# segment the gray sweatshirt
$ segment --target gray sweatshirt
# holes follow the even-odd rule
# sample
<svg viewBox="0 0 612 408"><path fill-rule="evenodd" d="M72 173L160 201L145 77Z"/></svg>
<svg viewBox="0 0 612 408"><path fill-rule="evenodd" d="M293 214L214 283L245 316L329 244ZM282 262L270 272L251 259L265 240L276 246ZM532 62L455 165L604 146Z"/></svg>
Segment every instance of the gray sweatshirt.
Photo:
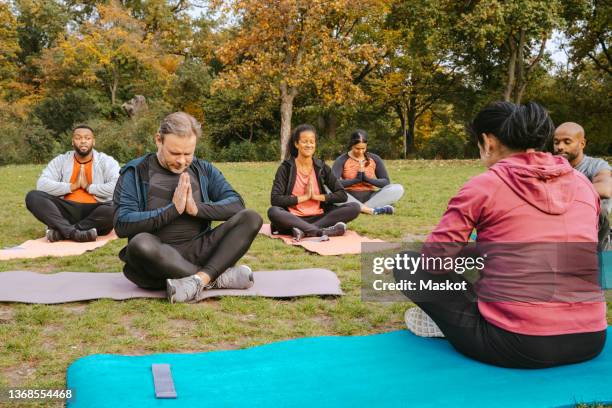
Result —
<svg viewBox="0 0 612 408"><path fill-rule="evenodd" d="M107 202L112 200L116 182L119 176L120 167L117 161L112 157L93 149L92 176L92 183L88 186L87 191L95 197L98 202ZM54 158L43 171L37 183L37 190L42 191L54 196L63 196L70 193L70 180L73 172L74 162L74 151L69 151Z"/></svg>

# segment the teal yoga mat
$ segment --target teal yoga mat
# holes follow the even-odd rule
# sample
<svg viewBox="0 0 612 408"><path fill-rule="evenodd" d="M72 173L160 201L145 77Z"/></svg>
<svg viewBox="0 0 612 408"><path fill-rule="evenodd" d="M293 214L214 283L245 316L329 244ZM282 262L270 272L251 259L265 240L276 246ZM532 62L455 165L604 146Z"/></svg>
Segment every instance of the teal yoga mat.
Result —
<svg viewBox="0 0 612 408"><path fill-rule="evenodd" d="M93 355L76 360L67 370L67 386L76 393L68 407L352 407L548 407L571 406L578 402L612 402L612 346L610 341L601 355L586 363L539 370L505 369L476 362L459 354L443 339L419 338L404 330L382 334L350 337L320 337L291 340L240 350L185 354L162 354L142 356ZM155 399L151 366L154 362L170 364L178 398L169 400Z"/></svg>

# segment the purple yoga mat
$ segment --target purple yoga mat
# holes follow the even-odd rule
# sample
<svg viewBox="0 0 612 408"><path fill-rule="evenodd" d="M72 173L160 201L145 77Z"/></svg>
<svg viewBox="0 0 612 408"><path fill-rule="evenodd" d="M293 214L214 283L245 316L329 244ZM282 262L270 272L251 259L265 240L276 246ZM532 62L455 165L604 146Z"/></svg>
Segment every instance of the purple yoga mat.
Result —
<svg viewBox="0 0 612 408"><path fill-rule="evenodd" d="M133 298L162 298L166 296L165 291L150 291L139 288L120 273L63 272L50 274L45 274L27 271L9 271L0 273L0 302L13 302L51 304L106 298L118 300ZM309 269L266 271L254 272L254 285L247 290L225 289L215 289L202 292L201 300L212 297L229 296L257 296L283 298L313 295L342 295L339 279L331 270L313 268Z"/></svg>

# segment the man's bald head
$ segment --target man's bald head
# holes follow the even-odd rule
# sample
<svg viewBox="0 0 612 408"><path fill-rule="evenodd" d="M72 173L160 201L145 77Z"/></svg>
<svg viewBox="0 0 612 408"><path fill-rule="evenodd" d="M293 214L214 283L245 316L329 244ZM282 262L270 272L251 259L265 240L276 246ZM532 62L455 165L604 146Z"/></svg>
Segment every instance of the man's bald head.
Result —
<svg viewBox="0 0 612 408"><path fill-rule="evenodd" d="M580 139L584 139L585 135L584 130L582 126L576 123L572 122L565 122L557 127L555 131L555 135L559 134L562 135L566 135L575 138Z"/></svg>
<svg viewBox="0 0 612 408"><path fill-rule="evenodd" d="M570 163L574 167L579 164L583 157L584 148L586 144L585 133L583 127L576 123L572 122L565 122L556 128L554 135L554 152L555 154L564 156Z"/></svg>

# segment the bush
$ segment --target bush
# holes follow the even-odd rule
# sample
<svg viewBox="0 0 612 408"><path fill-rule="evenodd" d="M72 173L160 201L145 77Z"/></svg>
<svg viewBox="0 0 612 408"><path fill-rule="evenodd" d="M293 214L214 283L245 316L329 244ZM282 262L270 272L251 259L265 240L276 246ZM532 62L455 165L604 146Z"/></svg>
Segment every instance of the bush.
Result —
<svg viewBox="0 0 612 408"><path fill-rule="evenodd" d="M38 163L42 163L46 162L61 151L61 146L55 139L52 133L47 129L37 120L23 120L19 117L3 114L6 112L0 112L0 134L2 134L2 138L0 138L0 151L2 151L2 155L0 155L0 165L13 164Z"/></svg>
<svg viewBox="0 0 612 408"><path fill-rule="evenodd" d="M219 162L236 162L259 161L275 161L279 159L280 151L279 141L274 140L268 140L270 141L250 142L245 141L238 143L233 143L228 146L215 151L215 150L210 151L210 153L205 155L208 160Z"/></svg>
<svg viewBox="0 0 612 408"><path fill-rule="evenodd" d="M97 115L103 110L102 103L100 103L94 94L82 89L75 89L60 95L47 97L34 107L33 112L34 116L39 119L46 128L54 132L56 136L61 134L70 130L74 124L83 122Z"/></svg>
<svg viewBox="0 0 612 408"><path fill-rule="evenodd" d="M464 129L461 125L452 122L437 129L433 132L431 137L427 139L424 146L418 154L425 159L460 159L465 158L467 150L469 149L468 142Z"/></svg>
<svg viewBox="0 0 612 408"><path fill-rule="evenodd" d="M52 159L58 153L63 150L61 146L50 131L43 126L39 121L32 121L28 126L22 125L23 134L28 147L28 162L33 163L45 163Z"/></svg>
<svg viewBox="0 0 612 408"><path fill-rule="evenodd" d="M158 130L161 119L170 111L167 105L161 103L151 102L149 105L149 110L132 119L114 120L108 120L100 119L89 122L89 125L94 129L96 136L96 149L112 156L121 163L125 163L146 153L156 151L154 137Z"/></svg>

